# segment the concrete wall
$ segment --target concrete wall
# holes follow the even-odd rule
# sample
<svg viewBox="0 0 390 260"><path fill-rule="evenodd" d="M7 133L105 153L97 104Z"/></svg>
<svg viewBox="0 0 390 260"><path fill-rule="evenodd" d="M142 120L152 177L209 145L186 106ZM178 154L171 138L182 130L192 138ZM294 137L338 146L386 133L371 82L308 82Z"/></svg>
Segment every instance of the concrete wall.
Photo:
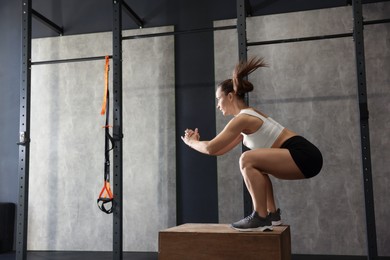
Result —
<svg viewBox="0 0 390 260"><path fill-rule="evenodd" d="M249 77L255 86L255 91L250 94L250 105L259 109L284 125L315 143L323 153L324 163L322 173L313 179L296 181L283 181L273 178L277 204L282 210L283 221L291 226L292 234L292 253L305 254L366 255L365 219L358 105L354 45L352 38L341 38L328 40L248 47L248 56L263 56L271 66L255 72ZM367 85L369 96L370 126L376 217L379 255L390 256L389 242L386 221L390 215L390 211L385 201L389 196L389 161L385 159L390 157L388 132L390 121L390 80L388 72L390 63L390 25L385 24L365 26ZM351 32L352 24L352 7L343 7L312 11L247 18L247 37L249 42ZM241 153L240 148L236 148L233 152L218 158L218 185L220 222L230 223L243 217L242 180L238 165L238 160ZM215 32L215 63L216 83L230 76L238 57L236 30ZM364 5L365 20L370 20L383 18L390 13L390 3ZM229 118L224 118L217 110L217 131L221 130ZM215 22L215 26L235 24L235 20Z"/></svg>
<svg viewBox="0 0 390 260"><path fill-rule="evenodd" d="M104 60L44 65L37 65L32 67L31 151L28 250L112 250L112 215L107 215L99 210L95 202L103 185L104 147L104 131L101 127L105 124L105 117L100 115L100 111L104 87ZM123 41L123 127L124 221L124 251L157 251L158 231L176 224L175 149L174 53L174 41L172 36ZM32 60L37 61L107 55L112 53L112 38L111 33L92 34L38 39L33 40ZM171 26L122 32L124 36L139 34L172 31Z"/></svg>

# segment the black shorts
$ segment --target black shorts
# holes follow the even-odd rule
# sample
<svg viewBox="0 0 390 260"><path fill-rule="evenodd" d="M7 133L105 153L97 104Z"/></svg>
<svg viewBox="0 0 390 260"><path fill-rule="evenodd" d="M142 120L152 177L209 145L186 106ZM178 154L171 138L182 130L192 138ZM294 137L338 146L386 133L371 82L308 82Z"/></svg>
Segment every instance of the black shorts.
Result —
<svg viewBox="0 0 390 260"><path fill-rule="evenodd" d="M310 142L301 136L293 136L284 142L281 147L282 148L288 149L294 161L303 174L306 178L310 178L315 176L319 173L321 169L323 164L323 160L322 155L318 148Z"/></svg>

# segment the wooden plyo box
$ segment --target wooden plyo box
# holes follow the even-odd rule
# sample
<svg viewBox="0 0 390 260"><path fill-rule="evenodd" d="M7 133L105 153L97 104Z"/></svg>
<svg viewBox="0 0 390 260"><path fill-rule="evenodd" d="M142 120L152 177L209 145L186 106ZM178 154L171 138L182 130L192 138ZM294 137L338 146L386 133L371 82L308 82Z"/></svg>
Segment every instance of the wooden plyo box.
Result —
<svg viewBox="0 0 390 260"><path fill-rule="evenodd" d="M227 224L184 224L179 226L170 228L159 232L159 260L229 260L248 259L271 260L291 260L291 245L290 230L289 226L282 226L274 227L274 231L260 232L240 232L233 229Z"/></svg>

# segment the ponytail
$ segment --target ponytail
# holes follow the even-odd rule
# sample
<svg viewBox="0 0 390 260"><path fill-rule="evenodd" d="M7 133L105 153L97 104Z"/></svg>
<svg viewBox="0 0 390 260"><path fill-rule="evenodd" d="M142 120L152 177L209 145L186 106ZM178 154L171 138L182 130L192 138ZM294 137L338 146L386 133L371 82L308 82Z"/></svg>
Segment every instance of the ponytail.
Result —
<svg viewBox="0 0 390 260"><path fill-rule="evenodd" d="M233 72L232 82L233 84L233 89L236 95L241 98L244 98L245 94L246 93L251 92L254 88L252 83L245 79L244 78L246 77L257 69L261 67L266 67L268 66L265 62L263 58L258 58L254 57L249 60L250 61L244 62L242 61L237 64Z"/></svg>

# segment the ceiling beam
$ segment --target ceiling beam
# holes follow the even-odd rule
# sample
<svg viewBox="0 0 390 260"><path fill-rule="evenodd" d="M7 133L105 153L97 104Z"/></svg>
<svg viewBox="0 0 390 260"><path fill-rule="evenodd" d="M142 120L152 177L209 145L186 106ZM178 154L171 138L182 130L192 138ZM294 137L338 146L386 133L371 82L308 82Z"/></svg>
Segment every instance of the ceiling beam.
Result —
<svg viewBox="0 0 390 260"><path fill-rule="evenodd" d="M59 35L63 35L63 28L59 26L38 12L33 9L32 9L31 13L33 18L34 18L42 23L59 34Z"/></svg>
<svg viewBox="0 0 390 260"><path fill-rule="evenodd" d="M143 24L144 25L142 20L129 6L124 0L122 3L122 4L124 8L123 10L127 13L130 17L139 27L139 28L143 28Z"/></svg>

